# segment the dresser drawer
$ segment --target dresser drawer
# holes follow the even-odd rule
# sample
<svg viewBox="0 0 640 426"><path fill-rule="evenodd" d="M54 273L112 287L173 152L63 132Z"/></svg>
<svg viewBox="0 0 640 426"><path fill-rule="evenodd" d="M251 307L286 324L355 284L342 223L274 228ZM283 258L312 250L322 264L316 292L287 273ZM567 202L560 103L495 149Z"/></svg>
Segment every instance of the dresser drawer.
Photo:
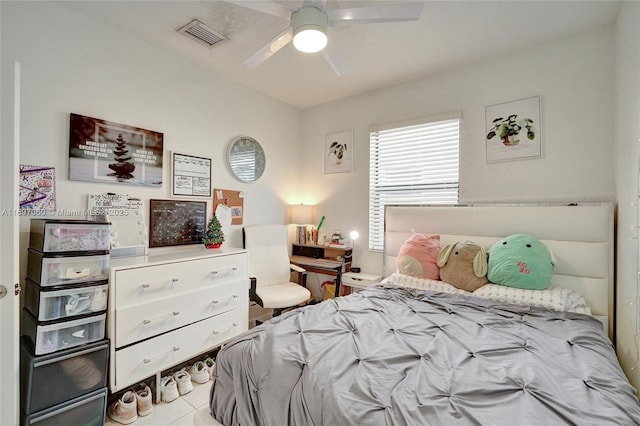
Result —
<svg viewBox="0 0 640 426"><path fill-rule="evenodd" d="M240 278L246 278L248 274L247 255L232 255L156 265L149 265L131 269L117 270L115 274L115 287L116 305L118 309L130 306L144 304L151 301L176 296L180 293L236 281Z"/></svg>
<svg viewBox="0 0 640 426"><path fill-rule="evenodd" d="M133 384L158 372L167 369L211 348L218 345L248 329L248 323L245 309L235 309L162 335L128 347L115 352L115 384L112 384L112 390L118 390Z"/></svg>
<svg viewBox="0 0 640 426"><path fill-rule="evenodd" d="M136 342L230 310L238 308L241 302L246 302L246 297L242 297L247 291L247 284L243 281L238 280L218 285L214 285L189 292L180 292L174 297L156 300L140 305L132 305L121 309L117 306L115 318L116 323L115 346L119 348Z"/></svg>

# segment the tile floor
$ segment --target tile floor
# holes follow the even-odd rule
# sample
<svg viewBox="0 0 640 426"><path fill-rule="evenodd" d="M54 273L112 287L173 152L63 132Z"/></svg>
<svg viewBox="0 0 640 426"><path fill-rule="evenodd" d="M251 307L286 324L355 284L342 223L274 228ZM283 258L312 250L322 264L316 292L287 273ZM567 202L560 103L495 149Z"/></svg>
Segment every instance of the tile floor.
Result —
<svg viewBox="0 0 640 426"><path fill-rule="evenodd" d="M223 426L210 415L209 408L209 395L212 382L210 381L203 384L193 383L193 390L189 393L169 403L160 402L159 404L154 404L154 408L151 414L139 418L130 425L137 426ZM107 416L106 426L121 426L121 424L112 420Z"/></svg>

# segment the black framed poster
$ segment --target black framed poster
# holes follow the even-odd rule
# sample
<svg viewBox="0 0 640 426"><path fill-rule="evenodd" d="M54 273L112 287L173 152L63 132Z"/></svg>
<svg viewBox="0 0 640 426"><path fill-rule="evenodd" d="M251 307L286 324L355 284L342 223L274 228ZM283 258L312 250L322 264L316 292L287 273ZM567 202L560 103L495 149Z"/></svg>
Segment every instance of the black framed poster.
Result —
<svg viewBox="0 0 640 426"><path fill-rule="evenodd" d="M69 149L69 179L74 180L107 183L117 183L146 186L158 188L162 187L163 165L163 133L82 115L71 113L70 118Z"/></svg>
<svg viewBox="0 0 640 426"><path fill-rule="evenodd" d="M150 199L149 243L149 247L160 247L193 244L202 244L206 228L206 201L162 200Z"/></svg>

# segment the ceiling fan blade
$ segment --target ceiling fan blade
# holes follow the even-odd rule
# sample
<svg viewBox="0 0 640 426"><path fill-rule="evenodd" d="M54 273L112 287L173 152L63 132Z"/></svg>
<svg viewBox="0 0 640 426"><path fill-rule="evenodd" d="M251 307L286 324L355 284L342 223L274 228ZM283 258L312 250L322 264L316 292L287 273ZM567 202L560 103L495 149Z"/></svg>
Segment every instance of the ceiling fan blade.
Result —
<svg viewBox="0 0 640 426"><path fill-rule="evenodd" d="M225 0L226 2L243 7L261 12L267 14L279 17L290 20L293 11L273 1L266 0L258 1L236 0Z"/></svg>
<svg viewBox="0 0 640 426"><path fill-rule="evenodd" d="M274 54L289 43L292 39L293 35L293 30L289 27L270 41L264 46L257 51L246 60L243 63L244 66L253 69L268 59Z"/></svg>
<svg viewBox="0 0 640 426"><path fill-rule="evenodd" d="M323 51L322 49L322 55L332 68L336 74L336 75L341 76L350 72L351 68L340 51L336 46L336 45L330 37L328 44Z"/></svg>
<svg viewBox="0 0 640 426"><path fill-rule="evenodd" d="M339 9L327 9L326 11L330 25L358 23L370 23L393 22L418 20L422 12L424 3L408 3L406 4L395 4L375 6L369 6Z"/></svg>
<svg viewBox="0 0 640 426"><path fill-rule="evenodd" d="M310 6L315 7L318 9L323 10L326 2L326 0L304 0L303 3L303 7Z"/></svg>

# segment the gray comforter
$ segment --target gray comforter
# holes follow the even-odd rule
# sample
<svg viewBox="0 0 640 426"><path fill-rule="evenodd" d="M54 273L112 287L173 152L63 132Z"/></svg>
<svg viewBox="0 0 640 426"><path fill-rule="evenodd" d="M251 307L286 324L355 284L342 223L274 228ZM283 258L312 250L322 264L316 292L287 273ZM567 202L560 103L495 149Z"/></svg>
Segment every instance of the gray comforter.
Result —
<svg viewBox="0 0 640 426"><path fill-rule="evenodd" d="M601 323L589 316L504 304L463 296L409 289L383 283L355 294L292 311L250 330L221 349L218 355L210 405L212 416L225 425L297 425L510 425L640 425L640 407L633 388L622 372L611 344L603 332Z"/></svg>

